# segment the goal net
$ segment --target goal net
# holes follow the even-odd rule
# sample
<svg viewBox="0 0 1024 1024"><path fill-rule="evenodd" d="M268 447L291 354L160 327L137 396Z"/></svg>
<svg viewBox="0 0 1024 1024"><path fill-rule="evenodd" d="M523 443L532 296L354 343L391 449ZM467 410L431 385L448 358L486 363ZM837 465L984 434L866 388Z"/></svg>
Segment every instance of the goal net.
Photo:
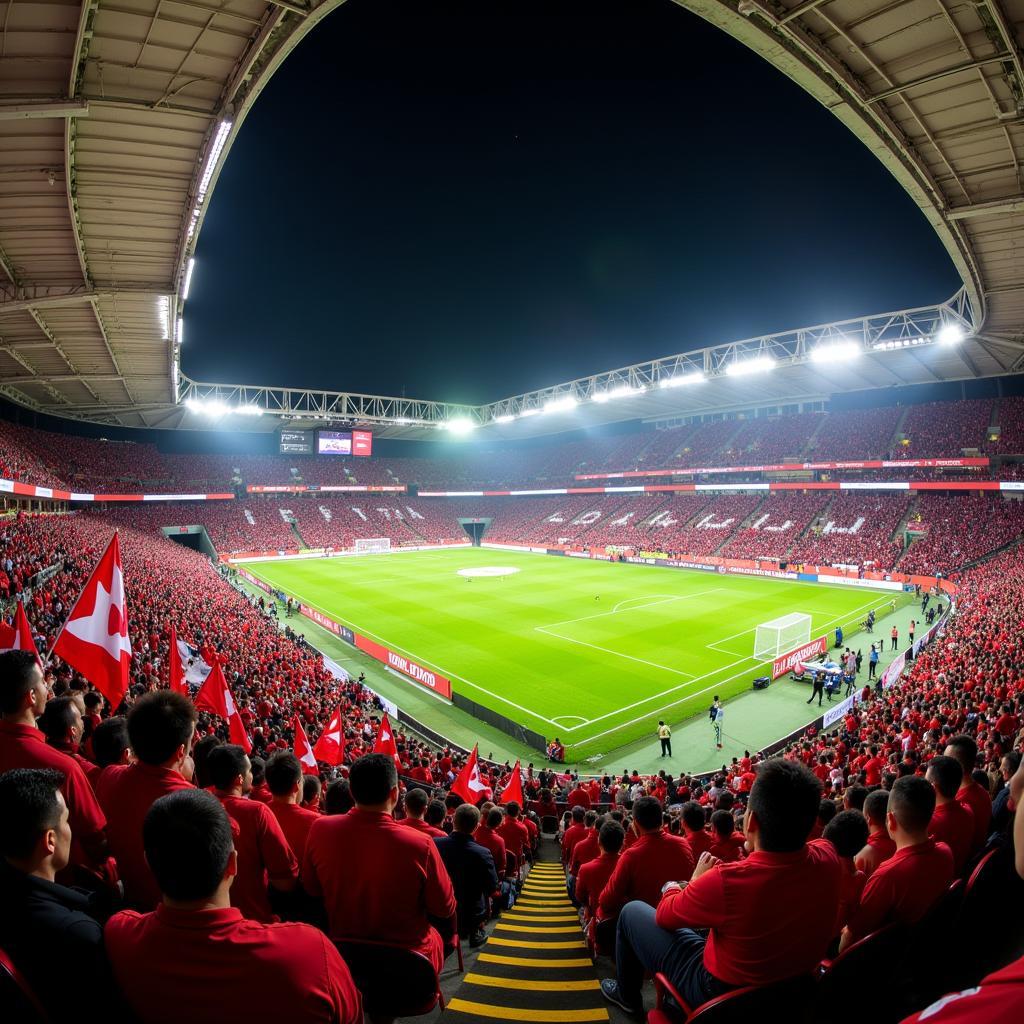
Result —
<svg viewBox="0 0 1024 1024"><path fill-rule="evenodd" d="M754 657L760 660L775 658L809 641L811 637L811 616L803 613L793 613L756 626Z"/></svg>
<svg viewBox="0 0 1024 1024"><path fill-rule="evenodd" d="M357 553L363 553L386 552L391 550L391 538L385 537L383 538L359 538L355 539L354 551Z"/></svg>

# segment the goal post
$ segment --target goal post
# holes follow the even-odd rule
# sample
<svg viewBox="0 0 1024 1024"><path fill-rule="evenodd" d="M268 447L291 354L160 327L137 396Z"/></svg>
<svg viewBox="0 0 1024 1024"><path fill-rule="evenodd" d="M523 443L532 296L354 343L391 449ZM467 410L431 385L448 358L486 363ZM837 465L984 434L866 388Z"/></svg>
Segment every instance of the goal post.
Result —
<svg viewBox="0 0 1024 1024"><path fill-rule="evenodd" d="M774 659L809 641L811 637L812 616L802 613L792 613L761 624L756 627L754 651L754 657L760 660Z"/></svg>
<svg viewBox="0 0 1024 1024"><path fill-rule="evenodd" d="M355 553L374 553L387 552L391 550L391 538L385 537L383 538L356 538L354 544L354 549Z"/></svg>

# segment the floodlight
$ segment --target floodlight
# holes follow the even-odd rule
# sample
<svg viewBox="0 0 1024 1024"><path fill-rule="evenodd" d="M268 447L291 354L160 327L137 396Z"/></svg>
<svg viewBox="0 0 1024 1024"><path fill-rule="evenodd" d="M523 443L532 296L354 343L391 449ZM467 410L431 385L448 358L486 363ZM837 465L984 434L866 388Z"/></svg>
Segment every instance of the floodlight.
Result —
<svg viewBox="0 0 1024 1024"><path fill-rule="evenodd" d="M734 361L727 366L726 373L732 376L739 376L766 372L774 369L776 363L775 359L769 356L763 356L749 359Z"/></svg>
<svg viewBox="0 0 1024 1024"><path fill-rule="evenodd" d="M952 323L948 323L941 328L936 336L939 343L945 345L953 345L962 341L965 336L963 330L959 325Z"/></svg>
<svg viewBox="0 0 1024 1024"><path fill-rule="evenodd" d="M705 379L704 374L699 371L694 371L661 378L658 386L664 389L674 388L704 381Z"/></svg>
<svg viewBox="0 0 1024 1024"><path fill-rule="evenodd" d="M602 391L600 392L595 392L592 397L593 401L599 404L603 404L608 402L611 396L608 391Z"/></svg>
<svg viewBox="0 0 1024 1024"><path fill-rule="evenodd" d="M513 422L516 417L510 414L505 414L494 417L493 422L497 424L505 424Z"/></svg>
<svg viewBox="0 0 1024 1024"><path fill-rule="evenodd" d="M187 300L189 296L190 286L195 264L195 258L190 258L187 263L185 275L181 297L182 301Z"/></svg>
<svg viewBox="0 0 1024 1024"><path fill-rule="evenodd" d="M237 407L234 411L241 415L252 416L261 416L264 414L264 410L258 406L249 404Z"/></svg>
<svg viewBox="0 0 1024 1024"><path fill-rule="evenodd" d="M177 330L176 339L179 346L183 343L183 318L178 316L177 321Z"/></svg>
<svg viewBox="0 0 1024 1024"><path fill-rule="evenodd" d="M543 410L538 407L529 407L521 410L518 414L519 418L527 418L541 413Z"/></svg>
<svg viewBox="0 0 1024 1024"><path fill-rule="evenodd" d="M622 385L605 393L608 399L613 399L629 397L644 393L645 387L635 387L628 385Z"/></svg>
<svg viewBox="0 0 1024 1024"><path fill-rule="evenodd" d="M827 342L817 345L810 353L811 361L818 363L831 362L835 363L851 361L859 357L861 350L857 342L850 340L841 340L832 342Z"/></svg>
<svg viewBox="0 0 1024 1024"><path fill-rule="evenodd" d="M463 436L472 432L476 425L469 417L456 417L450 420L445 424L448 430L453 434L457 436Z"/></svg>
<svg viewBox="0 0 1024 1024"><path fill-rule="evenodd" d="M550 401L544 406L544 411L549 413L554 412L565 412L570 411L578 405L577 399L572 394L567 394Z"/></svg>
<svg viewBox="0 0 1024 1024"><path fill-rule="evenodd" d="M219 417L227 414L230 410L227 404L218 399L209 399L205 404L203 411L208 415L212 417Z"/></svg>
<svg viewBox="0 0 1024 1024"><path fill-rule="evenodd" d="M193 413L198 414L203 411L202 403L194 399L188 399L185 403L188 410Z"/></svg>

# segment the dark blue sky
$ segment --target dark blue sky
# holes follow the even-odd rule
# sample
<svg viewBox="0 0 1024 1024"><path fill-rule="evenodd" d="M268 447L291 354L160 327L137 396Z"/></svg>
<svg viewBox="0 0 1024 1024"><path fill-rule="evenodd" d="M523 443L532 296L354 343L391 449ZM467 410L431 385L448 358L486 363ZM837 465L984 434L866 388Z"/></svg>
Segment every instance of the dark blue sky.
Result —
<svg viewBox="0 0 1024 1024"><path fill-rule="evenodd" d="M960 284L950 262L920 212L887 172L836 119L760 58L667 0L349 0L292 53L259 98L227 160L205 221L186 321L183 369L196 379L344 389L460 401L483 401L661 355L767 331L944 299Z"/></svg>

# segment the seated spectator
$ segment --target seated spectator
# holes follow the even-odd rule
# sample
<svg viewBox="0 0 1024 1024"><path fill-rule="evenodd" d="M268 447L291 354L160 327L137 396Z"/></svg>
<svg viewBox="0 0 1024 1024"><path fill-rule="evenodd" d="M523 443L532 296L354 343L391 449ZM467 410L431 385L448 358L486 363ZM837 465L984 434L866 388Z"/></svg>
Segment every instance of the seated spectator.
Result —
<svg viewBox="0 0 1024 1024"><path fill-rule="evenodd" d="M868 794L864 802L864 813L869 829L867 842L854 859L856 869L863 872L866 879L884 862L893 856L896 851L896 845L886 829L886 819L889 795L885 790L877 790Z"/></svg>
<svg viewBox="0 0 1024 1024"><path fill-rule="evenodd" d="M453 834L436 839L436 844L452 883L456 898L459 935L469 936L470 946L481 946L487 939L482 927L488 916L489 899L498 891L499 882L492 856L489 850L473 840L473 835L480 822L480 811L473 805L464 803L455 810Z"/></svg>
<svg viewBox="0 0 1024 1024"><path fill-rule="evenodd" d="M735 831L733 814L727 810L716 810L712 815L710 824L712 830L711 837L713 841L709 850L710 854L724 864L742 859L745 854L745 836L741 833Z"/></svg>
<svg viewBox="0 0 1024 1024"><path fill-rule="evenodd" d="M47 702L45 712L39 720L38 724L50 746L67 754L75 759L82 768L91 784L95 785L98 767L81 754L80 747L84 730L84 722L80 706L81 696L64 696L53 698Z"/></svg>
<svg viewBox="0 0 1024 1024"><path fill-rule="evenodd" d="M953 856L954 874L959 875L966 864L974 846L975 832L974 816L968 805L958 802L957 797L963 778L962 766L955 758L948 756L938 756L927 762L926 779L935 789L936 803L928 831L930 838L948 846Z"/></svg>
<svg viewBox="0 0 1024 1024"><path fill-rule="evenodd" d="M695 865L703 852L710 850L715 838L706 829L706 818L704 809L698 802L690 800L683 804L681 816L683 835L690 848Z"/></svg>
<svg viewBox="0 0 1024 1024"><path fill-rule="evenodd" d="M427 806L424 818L425 823L429 828L441 832L444 836L448 834L445 827L448 815L445 804L441 800L434 799L429 802Z"/></svg>
<svg viewBox="0 0 1024 1024"><path fill-rule="evenodd" d="M324 810L326 815L338 815L347 813L354 805L351 795L348 779L336 779L329 784L326 791L324 801L325 806Z"/></svg>
<svg viewBox="0 0 1024 1024"><path fill-rule="evenodd" d="M600 853L598 857L589 861L581 866L575 885L575 896L576 902L583 912L585 926L593 939L593 926L597 917L598 901L618 862L625 836L622 826L613 820L607 820L602 824L599 834Z"/></svg>
<svg viewBox="0 0 1024 1024"><path fill-rule="evenodd" d="M231 902L246 918L267 923L277 921L268 897L268 884L279 892L291 892L297 887L299 864L274 814L267 805L247 798L251 788L251 768L249 759L242 747L235 744L222 744L211 752L207 762L215 793L240 831L235 843L239 854L237 875L231 888Z"/></svg>
<svg viewBox="0 0 1024 1024"><path fill-rule="evenodd" d="M445 830L427 824L425 817L429 802L428 794L422 789L416 788L408 791L404 799L405 817L399 820L399 824L405 827L411 828L433 838L446 836Z"/></svg>
<svg viewBox="0 0 1024 1024"><path fill-rule="evenodd" d="M304 775L302 784L303 788L301 806L319 814L322 785L318 776L310 775Z"/></svg>
<svg viewBox="0 0 1024 1024"><path fill-rule="evenodd" d="M747 806L744 828L753 853L741 861L723 865L704 852L690 880L668 885L656 910L640 901L628 904L620 915L616 944L616 979L601 982L605 998L632 1013L639 1011L644 971L663 972L693 1008L733 987L768 984L815 971L833 933L838 907L840 868L835 852L828 843L807 845L820 803L821 783L802 763L775 758L760 764ZM694 929L709 929L706 936Z"/></svg>
<svg viewBox="0 0 1024 1024"><path fill-rule="evenodd" d="M300 806L302 779L302 766L297 757L290 751L276 751L266 762L265 771L266 783L271 796L269 807L277 821L298 863L301 863L309 830L318 815L314 812Z"/></svg>
<svg viewBox="0 0 1024 1024"><path fill-rule="evenodd" d="M918 776L909 775L895 781L890 792L887 813L887 828L896 845L896 854L876 868L865 884L859 904L843 933L839 951L890 922L911 926L921 919L951 884L953 877L953 858L949 848L928 838L928 830L935 807L935 793L930 783Z"/></svg>
<svg viewBox="0 0 1024 1024"><path fill-rule="evenodd" d="M439 972L444 961L444 940L434 924L450 921L456 910L456 901L450 880L434 841L398 824L391 815L398 801L398 776L392 756L371 753L358 759L351 767L349 780L355 807L346 815L321 817L310 829L302 871L304 886L311 895L321 897L325 904L332 938L389 942L424 954Z"/></svg>
<svg viewBox="0 0 1024 1024"><path fill-rule="evenodd" d="M504 816L500 808L490 805L489 809L482 812L482 819L474 835L475 841L490 851L499 881L504 881L506 874L506 850L504 841L498 831Z"/></svg>
<svg viewBox="0 0 1024 1024"><path fill-rule="evenodd" d="M622 854L599 899L599 919L605 920L615 917L628 902L641 901L653 907L658 904L663 886L670 881L688 880L693 873L694 864L688 843L680 837L672 836L662 828L662 807L656 798L642 797L634 803L632 828L637 838Z"/></svg>
<svg viewBox="0 0 1024 1024"><path fill-rule="evenodd" d="M584 839L587 833L586 820L586 811L581 805L571 807L571 823L562 836L561 849L561 858L563 866L568 867L576 844Z"/></svg>
<svg viewBox="0 0 1024 1024"><path fill-rule="evenodd" d="M147 813L143 830L144 851L163 896L154 913L121 912L108 921L105 931L106 948L118 986L142 1024L179 1024L184 1006L191 1024L222 1024L226 1020L266 1020L360 1024L363 1019L359 994L337 949L319 930L304 924L265 924L243 919L241 911L231 905L230 889L237 875L239 855L234 847L232 823L220 802L204 791L183 790L158 799Z"/></svg>
<svg viewBox="0 0 1024 1024"><path fill-rule="evenodd" d="M84 992L102 991L106 1000L116 996L109 984L109 973L102 947L101 909L93 895L56 883L56 874L68 865L72 839L67 805L61 792L62 775L54 769L13 769L0 776L0 820L4 822L0 835L0 947L8 953L54 1021L73 1020L80 1016ZM60 969L59 983L55 983L55 967Z"/></svg>
<svg viewBox="0 0 1024 1024"><path fill-rule="evenodd" d="M124 765L129 763L132 755L126 717L122 716L115 716L104 720L97 725L91 734L91 746L100 777L105 768L115 765Z"/></svg>
<svg viewBox="0 0 1024 1024"><path fill-rule="evenodd" d="M972 852L979 850L984 846L988 837L992 814L992 802L990 792L973 780L973 772L977 768L978 752L977 742L971 737L966 735L957 735L950 740L945 749L944 755L953 757L960 763L963 774L962 783L957 795L957 800L969 807L974 816L974 840Z"/></svg>
<svg viewBox="0 0 1024 1024"><path fill-rule="evenodd" d="M69 811L72 836L71 865L81 865L95 871L105 869L109 852L106 829L107 821L91 785L79 763L72 757L47 745L43 734L37 726L37 721L44 713L48 695L48 687L35 657L30 652L8 651L0 655L0 774L16 768L50 768L62 773L61 792Z"/></svg>
<svg viewBox="0 0 1024 1024"><path fill-rule="evenodd" d="M107 813L111 850L116 858L127 904L142 909L153 909L161 899L159 889L145 859L142 842L142 827L146 814L156 799L177 790L192 788L190 780L192 766L189 754L196 721L196 710L188 698L169 689L144 694L129 711L127 723L129 737L136 760L132 763L110 766L103 771L98 783L98 798Z"/></svg>
<svg viewBox="0 0 1024 1024"><path fill-rule="evenodd" d="M847 810L837 814L824 829L823 840L831 844L839 858L842 871L839 895L839 905L834 937L838 938L858 904L866 879L865 873L855 867L854 858L868 841L868 825L863 815L859 811Z"/></svg>
<svg viewBox="0 0 1024 1024"><path fill-rule="evenodd" d="M517 868L523 863L529 850L530 842L530 831L522 821L520 805L516 801L511 801L505 805L505 813L502 822L497 831L505 843L506 851L515 857Z"/></svg>
<svg viewBox="0 0 1024 1024"><path fill-rule="evenodd" d="M267 804L271 802L272 794L267 783L265 774L266 762L261 757L254 757L250 759L252 779L252 786L248 795L250 799Z"/></svg>
<svg viewBox="0 0 1024 1024"><path fill-rule="evenodd" d="M1022 761L1022 754L1017 751L1010 751L1000 760L1000 772L1002 784L993 801L993 817L991 827L994 833L1002 834L1006 832L1013 820L1013 813L1009 805L1010 791L1009 783L1019 768Z"/></svg>
<svg viewBox="0 0 1024 1024"><path fill-rule="evenodd" d="M575 877L583 864L598 856L600 852L599 841L599 830L603 820L595 810L588 810L585 816L584 823L586 830L582 839L575 843L569 861L569 871L570 877Z"/></svg>

